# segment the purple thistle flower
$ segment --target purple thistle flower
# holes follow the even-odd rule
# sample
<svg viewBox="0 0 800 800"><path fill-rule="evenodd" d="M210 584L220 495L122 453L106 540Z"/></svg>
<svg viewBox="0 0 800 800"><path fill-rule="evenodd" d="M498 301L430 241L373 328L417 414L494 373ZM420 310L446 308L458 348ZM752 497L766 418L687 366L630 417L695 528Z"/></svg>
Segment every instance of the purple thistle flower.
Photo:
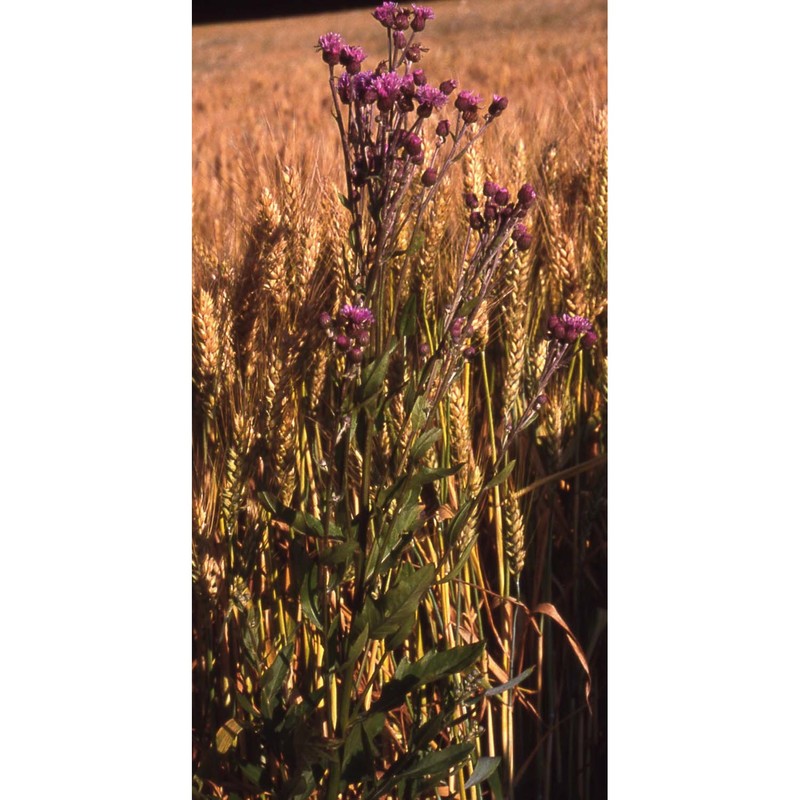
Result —
<svg viewBox="0 0 800 800"><path fill-rule="evenodd" d="M508 99L507 97L494 94L492 102L489 107L488 112L491 117L496 117L506 109L508 105Z"/></svg>
<svg viewBox="0 0 800 800"><path fill-rule="evenodd" d="M339 78L337 84L337 92L342 104L349 105L352 99L352 93L351 80L349 74L345 72Z"/></svg>
<svg viewBox="0 0 800 800"><path fill-rule="evenodd" d="M460 92L455 102L455 107L460 111L464 112L476 110L482 99L476 93L464 90L465 91Z"/></svg>
<svg viewBox="0 0 800 800"><path fill-rule="evenodd" d="M354 363L360 363L363 359L363 348L355 346L348 350L347 355L348 360Z"/></svg>
<svg viewBox="0 0 800 800"><path fill-rule="evenodd" d="M341 319L345 324L349 323L354 328L365 328L373 325L375 321L374 316L369 308L349 305L344 305L340 310L339 315Z"/></svg>
<svg viewBox="0 0 800 800"><path fill-rule="evenodd" d="M419 86L417 90L416 96L420 103L424 104L436 109L442 108L447 101L447 96L439 89L427 84Z"/></svg>
<svg viewBox="0 0 800 800"><path fill-rule="evenodd" d="M498 184L492 181L488 180L484 182L483 189L483 195L489 199L493 199L499 190L500 188Z"/></svg>
<svg viewBox="0 0 800 800"><path fill-rule="evenodd" d="M536 198L536 192L530 183L525 183L520 189L518 193L518 200L521 208L526 209L530 208Z"/></svg>
<svg viewBox="0 0 800 800"><path fill-rule="evenodd" d="M360 72L361 68L361 64L366 58L366 53L364 49L358 46L352 46L346 45L341 48L339 56L339 61L346 69L348 73L353 74Z"/></svg>
<svg viewBox="0 0 800 800"><path fill-rule="evenodd" d="M412 29L417 32L421 31L424 29L426 21L434 19L434 12L430 7L418 6L412 3L412 7L414 15L411 24Z"/></svg>
<svg viewBox="0 0 800 800"><path fill-rule="evenodd" d="M407 154L413 157L421 155L422 151L422 141L420 137L415 134L411 133L404 140L403 146Z"/></svg>
<svg viewBox="0 0 800 800"><path fill-rule="evenodd" d="M397 10L398 6L396 2L384 2L374 10L372 15L386 28L392 28L394 23L395 14Z"/></svg>
<svg viewBox="0 0 800 800"><path fill-rule="evenodd" d="M449 79L440 83L439 89L446 95L450 95L454 91L458 84L454 79Z"/></svg>
<svg viewBox="0 0 800 800"><path fill-rule="evenodd" d="M569 343L575 342L582 334L589 339L589 347L597 341L597 337L592 325L586 318L576 315L563 314L559 316L552 315L548 320L548 327L554 339L564 342Z"/></svg>
<svg viewBox="0 0 800 800"><path fill-rule="evenodd" d="M523 234L516 240L517 248L520 252L524 252L530 249L532 245L532 235L527 232Z"/></svg>
<svg viewBox="0 0 800 800"><path fill-rule="evenodd" d="M411 72L413 79L415 85L420 86L427 84L427 78L423 69L419 68Z"/></svg>
<svg viewBox="0 0 800 800"><path fill-rule="evenodd" d="M401 85L401 77L394 72L389 72L377 76L374 80L373 84L377 93L378 107L381 111L389 111L396 100L400 91Z"/></svg>
<svg viewBox="0 0 800 800"><path fill-rule="evenodd" d="M341 35L337 33L331 32L319 37L316 49L321 50L323 61L332 66L338 64L341 50L344 45L344 41Z"/></svg>
<svg viewBox="0 0 800 800"><path fill-rule="evenodd" d="M405 10L398 10L395 14L393 23L395 30L404 30L408 28L410 24L410 19L408 13L405 12Z"/></svg>
<svg viewBox="0 0 800 800"><path fill-rule="evenodd" d="M376 74L370 70L365 72L360 72L353 76L351 82L353 99L368 105L373 104L378 98L378 94L375 85Z"/></svg>

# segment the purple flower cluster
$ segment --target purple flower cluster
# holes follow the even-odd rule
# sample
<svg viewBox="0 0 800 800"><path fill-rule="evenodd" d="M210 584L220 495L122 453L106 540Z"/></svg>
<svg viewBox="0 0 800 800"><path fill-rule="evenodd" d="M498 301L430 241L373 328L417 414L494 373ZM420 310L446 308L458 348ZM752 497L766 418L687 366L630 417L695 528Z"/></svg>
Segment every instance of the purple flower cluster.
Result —
<svg viewBox="0 0 800 800"><path fill-rule="evenodd" d="M329 336L339 351L343 352L351 363L360 363L363 359L363 351L370 343L370 329L375 323L374 315L369 308L345 304L340 310L335 321L326 311L321 314L319 320L321 326L327 330Z"/></svg>
<svg viewBox="0 0 800 800"><path fill-rule="evenodd" d="M475 93L468 91L463 91L458 94L455 104L456 109L460 111L465 122L470 123L478 122L478 111L479 105L482 101L481 97Z"/></svg>
<svg viewBox="0 0 800 800"><path fill-rule="evenodd" d="M324 62L332 67L340 64L345 67L347 73L353 75L360 72L361 66L367 55L362 47L346 45L340 34L331 32L320 37L318 41L317 49L321 51Z"/></svg>
<svg viewBox="0 0 800 800"><path fill-rule="evenodd" d="M431 8L412 4L411 8L401 7L395 2L384 2L374 10L373 15L385 28L399 32L406 30L410 27L415 32L423 31L426 21L434 18L434 14Z"/></svg>
<svg viewBox="0 0 800 800"><path fill-rule="evenodd" d="M512 204L509 190L488 179L483 186L484 205L482 212L478 210L481 202L475 192L469 192L464 195L465 204L471 211L469 219L470 227L477 231L497 233L500 228L508 225L512 226L510 235L520 251L529 250L532 244L532 237L526 225L520 221L535 200L536 195L532 186L526 182L517 193L517 202Z"/></svg>
<svg viewBox="0 0 800 800"><path fill-rule="evenodd" d="M597 335L591 323L583 316L563 314L559 316L553 315L548 318L548 332L554 340L564 343L574 343L582 336L582 344L585 349L590 349L597 341Z"/></svg>

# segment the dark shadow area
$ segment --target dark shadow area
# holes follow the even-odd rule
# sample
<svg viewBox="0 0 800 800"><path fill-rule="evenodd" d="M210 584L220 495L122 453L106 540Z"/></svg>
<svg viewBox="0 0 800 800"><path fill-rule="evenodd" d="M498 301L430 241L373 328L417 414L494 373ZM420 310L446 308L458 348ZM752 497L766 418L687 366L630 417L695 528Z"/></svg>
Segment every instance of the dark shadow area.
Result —
<svg viewBox="0 0 800 800"><path fill-rule="evenodd" d="M373 7L379 4L372 0L312 0L299 0L292 2L285 0L229 0L225 3L218 0L194 0L192 7L192 24L197 25L224 22L242 21L344 10L352 8Z"/></svg>

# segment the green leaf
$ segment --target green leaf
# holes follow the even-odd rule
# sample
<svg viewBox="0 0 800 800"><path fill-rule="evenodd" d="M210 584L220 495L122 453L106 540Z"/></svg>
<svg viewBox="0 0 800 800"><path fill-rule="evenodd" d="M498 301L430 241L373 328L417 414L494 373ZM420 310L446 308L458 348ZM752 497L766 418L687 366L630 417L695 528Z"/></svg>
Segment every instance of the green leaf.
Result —
<svg viewBox="0 0 800 800"><path fill-rule="evenodd" d="M324 527L322 521L303 511L298 511L285 505L272 494L263 491L257 493L257 498L272 514L274 518L284 523L300 534L312 537L324 537ZM329 529L329 537L333 539L344 540L344 536L340 528L331 522Z"/></svg>
<svg viewBox="0 0 800 800"><path fill-rule="evenodd" d="M490 489L504 482L508 477L510 475L516 464L516 460L512 460L486 484L486 490Z"/></svg>
<svg viewBox="0 0 800 800"><path fill-rule="evenodd" d="M402 564L398 571L394 586L375 603L369 596L365 601L363 610L357 616L353 624L360 633L364 625L369 625L371 639L384 639L388 636L392 636L405 629L410 618L413 621L423 595L427 592L433 582L436 568L433 564L427 564L416 571L410 564Z"/></svg>
<svg viewBox="0 0 800 800"><path fill-rule="evenodd" d="M416 294L411 294L405 304L398 320L397 333L398 336L412 336L416 331L417 303Z"/></svg>
<svg viewBox="0 0 800 800"><path fill-rule="evenodd" d="M388 367L390 357L397 345L397 340L393 340L381 356L364 369L361 391L361 396L363 402L375 395L379 392L385 378Z"/></svg>
<svg viewBox="0 0 800 800"><path fill-rule="evenodd" d="M440 428L433 428L420 435L410 450L410 456L413 461L419 459L442 438L442 432Z"/></svg>
<svg viewBox="0 0 800 800"><path fill-rule="evenodd" d="M261 681L262 687L260 695L262 717L272 717L279 700L279 693L285 682L289 669L294 648L294 639L282 648L269 668L265 671Z"/></svg>
<svg viewBox="0 0 800 800"><path fill-rule="evenodd" d="M501 685L490 688L484 692L484 696L488 697L497 695L505 692L523 682L526 678L532 674L534 667L529 667L507 682Z"/></svg>
<svg viewBox="0 0 800 800"><path fill-rule="evenodd" d="M476 785L485 780L496 771L501 762L501 757L482 757L478 758L472 773L465 785L466 790Z"/></svg>
<svg viewBox="0 0 800 800"><path fill-rule="evenodd" d="M456 577L460 573L469 557L471 551L479 535L476 532L464 546L455 564L445 577L436 582L437 585L447 583Z"/></svg>
<svg viewBox="0 0 800 800"><path fill-rule="evenodd" d="M374 771L374 759L378 752L373 745L373 741L383 730L385 719L385 714L378 712L370 713L366 717L356 722L350 730L345 741L343 756L344 769L341 776L349 783L356 783L364 777Z"/></svg>
<svg viewBox="0 0 800 800"><path fill-rule="evenodd" d="M473 741L450 746L443 749L430 752L422 756L415 764L399 773L395 778L406 780L427 775L447 777L453 767L466 760L475 748Z"/></svg>
<svg viewBox="0 0 800 800"><path fill-rule="evenodd" d="M354 642L349 646L346 661L341 667L341 671L345 672L352 669L359 656L364 654L364 650L369 636L369 625L367 622L361 631L357 636Z"/></svg>
<svg viewBox="0 0 800 800"><path fill-rule="evenodd" d="M326 565L333 565L351 562L354 555L359 549L358 542L354 539L324 550L319 553L319 563Z"/></svg>
<svg viewBox="0 0 800 800"><path fill-rule="evenodd" d="M484 641L472 644L460 646L439 652L429 651L418 661L412 664L404 658L398 665L394 677L384 685L379 699L372 707L382 710L388 710L397 706L410 691L448 676L463 672L479 659L485 646Z"/></svg>
<svg viewBox="0 0 800 800"><path fill-rule="evenodd" d="M417 254L424 246L426 238L425 232L423 230L419 230L412 239L407 248L407 255L412 256Z"/></svg>
<svg viewBox="0 0 800 800"><path fill-rule="evenodd" d="M424 485L440 479L455 475L464 465L459 463L449 467L433 468L424 467L414 474L410 475L405 484L404 488L409 491L419 489Z"/></svg>

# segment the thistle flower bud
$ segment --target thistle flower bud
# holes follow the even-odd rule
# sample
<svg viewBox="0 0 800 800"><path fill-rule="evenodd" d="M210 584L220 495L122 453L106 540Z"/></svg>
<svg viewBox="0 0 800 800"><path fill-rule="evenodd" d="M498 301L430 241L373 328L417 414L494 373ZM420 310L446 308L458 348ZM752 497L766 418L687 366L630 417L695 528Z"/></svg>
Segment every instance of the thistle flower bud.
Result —
<svg viewBox="0 0 800 800"><path fill-rule="evenodd" d="M411 24L411 28L416 32L421 32L425 27L426 20L434 19L434 11L429 7L412 4L413 13L414 15Z"/></svg>
<svg viewBox="0 0 800 800"><path fill-rule="evenodd" d="M555 326L559 324L559 319L557 315L551 315L548 319L548 328L550 331L554 330Z"/></svg>
<svg viewBox="0 0 800 800"><path fill-rule="evenodd" d="M587 350L594 346L598 339L597 333L592 330L585 333L583 338L582 343L583 348Z"/></svg>
<svg viewBox="0 0 800 800"><path fill-rule="evenodd" d="M457 341L462 337L465 320L465 317L457 317L453 322L450 330L452 338Z"/></svg>
<svg viewBox="0 0 800 800"><path fill-rule="evenodd" d="M565 340L566 334L566 329L564 325L559 322L559 323L553 326L551 330L554 337L559 340Z"/></svg>
<svg viewBox="0 0 800 800"><path fill-rule="evenodd" d="M510 196L508 190L504 187L500 187L497 191L494 196L494 200L498 205L503 206L507 205Z"/></svg>
<svg viewBox="0 0 800 800"><path fill-rule="evenodd" d="M473 360L477 355L477 349L473 346L469 346L465 347L462 353L465 359L469 360Z"/></svg>
<svg viewBox="0 0 800 800"><path fill-rule="evenodd" d="M360 346L365 347L369 345L370 341L370 334L368 330L361 330L356 333L356 340Z"/></svg>
<svg viewBox="0 0 800 800"><path fill-rule="evenodd" d="M411 156L419 156L422 152L422 140L418 135L411 133L406 137L403 146L407 154Z"/></svg>
<svg viewBox="0 0 800 800"><path fill-rule="evenodd" d="M521 208L526 209L530 208L536 198L536 192L530 183L525 183L520 189L518 193L518 200Z"/></svg>
<svg viewBox="0 0 800 800"><path fill-rule="evenodd" d="M511 239L516 242L522 236L528 232L527 226L523 223L518 223L514 228L511 235Z"/></svg>
<svg viewBox="0 0 800 800"><path fill-rule="evenodd" d="M331 327L333 323L332 318L330 314L326 312L322 312L319 317L319 323L322 328L327 329Z"/></svg>
<svg viewBox="0 0 800 800"><path fill-rule="evenodd" d="M532 245L532 235L529 233L524 233L516 240L517 248L520 252L524 252L530 249Z"/></svg>
<svg viewBox="0 0 800 800"><path fill-rule="evenodd" d="M417 63L422 58L422 49L420 44L415 42L408 47L405 51L404 56L406 60L412 63Z"/></svg>
<svg viewBox="0 0 800 800"><path fill-rule="evenodd" d="M490 199L493 199L500 188L495 182L488 180L484 182L483 188L483 192L484 196Z"/></svg>
<svg viewBox="0 0 800 800"><path fill-rule="evenodd" d="M492 202L490 201L486 203L484 210L484 216L487 221L493 221L497 218L498 212L498 207Z"/></svg>
<svg viewBox="0 0 800 800"><path fill-rule="evenodd" d="M407 44L407 40L405 34L401 31L393 31L392 36L393 42L395 47L399 50L404 49Z"/></svg>
<svg viewBox="0 0 800 800"><path fill-rule="evenodd" d="M438 175L437 170L432 167L425 170L422 175L421 180L422 184L427 187L433 186L436 182Z"/></svg>
<svg viewBox="0 0 800 800"><path fill-rule="evenodd" d="M394 29L399 31L407 29L409 27L410 23L409 15L403 11L399 11L395 13L394 20Z"/></svg>
<svg viewBox="0 0 800 800"><path fill-rule="evenodd" d="M418 351L421 357L425 357L429 356L431 351L430 345L424 342L419 345Z"/></svg>
<svg viewBox="0 0 800 800"><path fill-rule="evenodd" d="M413 80L415 85L420 86L427 84L427 79L424 70L420 68L412 71Z"/></svg>
<svg viewBox="0 0 800 800"><path fill-rule="evenodd" d="M488 112L491 118L497 116L508 107L508 100L506 96L493 95L493 100L489 107Z"/></svg>
<svg viewBox="0 0 800 800"><path fill-rule="evenodd" d="M450 131L450 124L448 119L444 119L439 121L436 128L436 135L445 140L448 136Z"/></svg>
<svg viewBox="0 0 800 800"><path fill-rule="evenodd" d="M347 355L348 360L354 363L360 363L363 359L363 351L361 347L353 347L348 350Z"/></svg>
<svg viewBox="0 0 800 800"><path fill-rule="evenodd" d="M577 341L579 334L577 330L571 327L566 329L565 336L566 341L571 343Z"/></svg>
<svg viewBox="0 0 800 800"><path fill-rule="evenodd" d="M543 393L537 396L534 403L537 409L545 405L549 402L547 395Z"/></svg>
<svg viewBox="0 0 800 800"><path fill-rule="evenodd" d="M477 211L473 211L470 215L469 222L470 227L475 230L481 230L484 226L484 220L481 214Z"/></svg>
<svg viewBox="0 0 800 800"><path fill-rule="evenodd" d="M477 209L479 205L479 200L477 196L474 192L465 193L464 198L466 206L471 209Z"/></svg>
<svg viewBox="0 0 800 800"><path fill-rule="evenodd" d="M343 334L341 334L336 337L335 342L337 348L343 351L349 350L350 346L350 341L349 337Z"/></svg>
<svg viewBox="0 0 800 800"><path fill-rule="evenodd" d="M450 95L454 91L457 86L457 82L453 79L449 79L440 83L439 89L446 95Z"/></svg>

